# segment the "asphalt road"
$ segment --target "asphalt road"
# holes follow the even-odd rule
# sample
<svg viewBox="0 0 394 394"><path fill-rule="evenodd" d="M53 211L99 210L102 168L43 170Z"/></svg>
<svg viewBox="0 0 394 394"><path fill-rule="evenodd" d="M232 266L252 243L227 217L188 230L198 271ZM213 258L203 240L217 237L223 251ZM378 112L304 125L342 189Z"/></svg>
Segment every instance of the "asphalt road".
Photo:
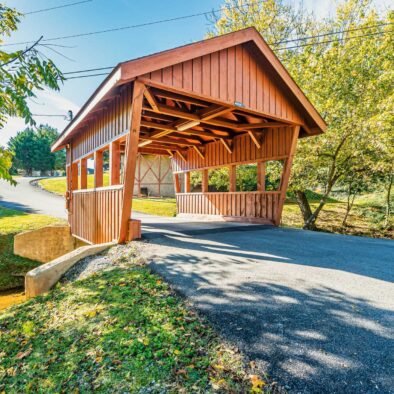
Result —
<svg viewBox="0 0 394 394"><path fill-rule="evenodd" d="M232 342L272 378L293 393L394 393L394 241L311 232L293 229L245 227L236 231L212 231L208 234L189 234L151 239L144 252L152 268L165 278L182 294L188 297L218 328L224 336Z"/></svg>
<svg viewBox="0 0 394 394"><path fill-rule="evenodd" d="M39 178L25 177L18 177L14 179L18 182L17 186L13 186L3 180L0 180L0 205L10 208L33 213L45 214L65 219L67 218L67 212L65 208L65 202L63 197L41 190L37 187L33 187L29 182Z"/></svg>

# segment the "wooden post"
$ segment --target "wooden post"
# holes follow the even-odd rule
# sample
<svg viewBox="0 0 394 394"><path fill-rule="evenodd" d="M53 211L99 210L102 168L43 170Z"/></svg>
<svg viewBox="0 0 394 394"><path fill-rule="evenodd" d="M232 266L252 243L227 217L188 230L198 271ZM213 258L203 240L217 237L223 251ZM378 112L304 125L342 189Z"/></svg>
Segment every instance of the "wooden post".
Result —
<svg viewBox="0 0 394 394"><path fill-rule="evenodd" d="M266 170L265 172L266 167L265 162L258 162L257 165L257 190L263 192L265 191L265 180Z"/></svg>
<svg viewBox="0 0 394 394"><path fill-rule="evenodd" d="M229 168L229 175L230 179L229 192L236 192L236 165L231 165Z"/></svg>
<svg viewBox="0 0 394 394"><path fill-rule="evenodd" d="M120 144L119 140L117 140L110 143L110 185L116 185L120 184Z"/></svg>
<svg viewBox="0 0 394 394"><path fill-rule="evenodd" d="M78 162L75 162L71 164L71 191L74 190L78 190Z"/></svg>
<svg viewBox="0 0 394 394"><path fill-rule="evenodd" d="M205 168L202 172L202 191L203 193L207 193L208 191L208 184L209 186L208 177L208 170L206 169Z"/></svg>
<svg viewBox="0 0 394 394"><path fill-rule="evenodd" d="M132 207L132 201L135 178L135 174L140 130L143 96L145 88L144 84L137 80L134 83L130 119L130 130L127 136L125 155L124 172L123 204L121 214L120 226L118 243L124 243L126 240L129 227L129 223Z"/></svg>
<svg viewBox="0 0 394 394"><path fill-rule="evenodd" d="M103 152L101 151L95 151L94 154L94 167L95 165L94 172L94 186L95 188L102 187L103 185Z"/></svg>
<svg viewBox="0 0 394 394"><path fill-rule="evenodd" d="M274 224L278 226L279 225L283 209L284 202L286 197L286 192L290 176L292 163L296 149L297 142L300 130L300 126L295 126L293 129L292 141L288 157L285 159L283 171L281 180L280 193L277 209L275 213Z"/></svg>
<svg viewBox="0 0 394 394"><path fill-rule="evenodd" d="M185 174L184 183L184 189L185 193L190 193L191 189L190 178L190 172L186 172Z"/></svg>
<svg viewBox="0 0 394 394"><path fill-rule="evenodd" d="M174 179L175 193L181 193L180 177L178 173L174 174Z"/></svg>
<svg viewBox="0 0 394 394"><path fill-rule="evenodd" d="M80 188L83 189L87 189L87 158L84 158L80 160Z"/></svg>

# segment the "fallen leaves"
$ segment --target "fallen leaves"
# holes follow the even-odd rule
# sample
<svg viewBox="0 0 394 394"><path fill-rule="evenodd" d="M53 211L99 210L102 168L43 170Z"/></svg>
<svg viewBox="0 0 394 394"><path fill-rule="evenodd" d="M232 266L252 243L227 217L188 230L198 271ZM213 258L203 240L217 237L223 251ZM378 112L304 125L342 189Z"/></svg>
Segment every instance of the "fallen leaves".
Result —
<svg viewBox="0 0 394 394"><path fill-rule="evenodd" d="M32 353L32 348L29 348L29 349L23 352L19 352L16 356L16 359L20 360L23 359L28 356Z"/></svg>
<svg viewBox="0 0 394 394"><path fill-rule="evenodd" d="M263 388L266 384L266 382L261 379L258 375L249 375L250 380L252 385L251 391L254 393L261 393L263 392Z"/></svg>

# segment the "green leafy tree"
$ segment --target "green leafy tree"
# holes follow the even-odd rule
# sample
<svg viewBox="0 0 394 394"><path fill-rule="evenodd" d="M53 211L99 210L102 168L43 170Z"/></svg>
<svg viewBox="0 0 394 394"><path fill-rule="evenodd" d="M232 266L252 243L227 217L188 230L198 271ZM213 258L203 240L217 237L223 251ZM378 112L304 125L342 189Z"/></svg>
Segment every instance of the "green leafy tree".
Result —
<svg viewBox="0 0 394 394"><path fill-rule="evenodd" d="M326 133L317 137L300 140L293 167L290 188L296 195L304 220L304 228L315 229L318 217L335 186L350 175L358 171L360 161L364 160L374 165L375 171L379 170L388 195L387 216L391 215L390 198L392 184L393 158L392 154L393 130L393 68L394 43L391 33L394 12L390 11L381 17L374 11L369 0L345 0L338 4L335 16L319 22L303 10L296 10L280 0L255 1L228 0L221 15L215 18L213 28L209 34L221 34L251 25L255 26L274 50L294 79L323 116L329 125ZM305 193L309 189L320 189L322 193L321 201L313 210ZM304 36L315 37L296 43L287 43L283 41ZM324 36L339 31L343 33ZM371 37L363 36L372 33Z"/></svg>
<svg viewBox="0 0 394 394"><path fill-rule="evenodd" d="M63 80L62 74L52 61L38 51L41 39L39 39L32 45L26 49L9 52L0 49L0 129L3 128L9 116L17 116L23 118L27 124L35 125L29 106L29 99L36 97L36 91L41 90L45 87L59 91L59 85ZM0 2L0 44L3 43L5 38L11 36L17 29L22 14ZM7 168L9 157L8 153L0 155L0 168ZM1 170L0 177L10 181L10 175L5 175Z"/></svg>
<svg viewBox="0 0 394 394"><path fill-rule="evenodd" d="M65 161L65 153L61 152L51 153L51 146L58 135L57 130L47 125L41 125L36 129L28 128L20 132L9 140L8 146L9 150L13 155L12 163L15 171L20 170L26 171L27 175L32 175L32 170L45 171L52 171L56 169L64 169Z"/></svg>

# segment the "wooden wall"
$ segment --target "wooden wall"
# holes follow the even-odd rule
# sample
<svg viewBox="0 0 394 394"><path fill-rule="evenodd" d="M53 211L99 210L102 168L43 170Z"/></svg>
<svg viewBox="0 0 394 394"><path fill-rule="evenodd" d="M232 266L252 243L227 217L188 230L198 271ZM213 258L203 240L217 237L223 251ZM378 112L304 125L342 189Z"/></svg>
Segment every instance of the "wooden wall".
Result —
<svg viewBox="0 0 394 394"><path fill-rule="evenodd" d="M227 49L152 72L143 76L158 82L192 91L196 93L206 95L219 100L242 103L251 109L259 111L297 123L303 123L303 120L284 93L279 88L264 69L243 45L239 45Z"/></svg>
<svg viewBox="0 0 394 394"><path fill-rule="evenodd" d="M275 215L278 208L280 194L279 190L274 192L225 192L203 193L180 193L176 195L178 214L205 215L217 215L234 219L238 218L247 221L272 224L275 219Z"/></svg>
<svg viewBox="0 0 394 394"><path fill-rule="evenodd" d="M204 159L193 149L188 150L186 156L187 161L184 161L177 153L173 157L173 169L174 173L182 172L199 169L217 167L225 165L241 163L251 163L264 160L276 160L286 158L289 154L291 146L294 127L286 127L274 129L266 129L261 136L261 146L259 150L247 133L233 138L232 151L231 155L220 141L213 142L206 144L203 151Z"/></svg>
<svg viewBox="0 0 394 394"><path fill-rule="evenodd" d="M120 92L113 100L109 100L108 103L102 110L98 111L94 119L87 124L73 139L72 144L72 155L73 161L87 155L104 146L121 135L128 132L131 104L131 96L132 92L131 83L123 87Z"/></svg>
<svg viewBox="0 0 394 394"><path fill-rule="evenodd" d="M71 209L69 215L69 220L73 235L90 243L102 243L111 242L118 239L120 224L120 216L123 198L123 184L115 187L100 188L95 190L92 189L72 191Z"/></svg>

